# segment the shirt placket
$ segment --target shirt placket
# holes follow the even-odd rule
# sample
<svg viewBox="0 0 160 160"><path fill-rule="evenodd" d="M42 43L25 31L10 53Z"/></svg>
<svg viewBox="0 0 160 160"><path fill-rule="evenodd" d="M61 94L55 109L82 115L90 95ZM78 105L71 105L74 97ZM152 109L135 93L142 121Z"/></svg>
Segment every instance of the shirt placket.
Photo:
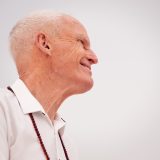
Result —
<svg viewBox="0 0 160 160"><path fill-rule="evenodd" d="M60 139L59 134L58 134L60 126L59 122L55 121L54 125L54 129L55 133L56 142L57 154L58 152L57 156L58 160L66 160L63 149Z"/></svg>
<svg viewBox="0 0 160 160"><path fill-rule="evenodd" d="M58 153L60 152L59 148L60 148L58 141L58 137L56 129L54 128L55 139L57 140L55 140L56 146L57 156L57 160L62 160L60 156L62 154Z"/></svg>
<svg viewBox="0 0 160 160"><path fill-rule="evenodd" d="M45 115L48 121L48 122L53 130L54 131L53 134L54 132L55 141L56 155L56 160L61 160L63 159L60 159L60 155L58 151L58 146L59 148L58 144L57 139L58 138L56 133L56 129L55 126L50 119L47 114Z"/></svg>

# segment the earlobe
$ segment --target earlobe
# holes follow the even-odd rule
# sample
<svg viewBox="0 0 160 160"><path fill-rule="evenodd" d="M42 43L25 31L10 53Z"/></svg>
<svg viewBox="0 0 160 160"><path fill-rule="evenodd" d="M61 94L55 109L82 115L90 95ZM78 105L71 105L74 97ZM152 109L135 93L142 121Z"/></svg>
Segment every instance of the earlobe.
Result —
<svg viewBox="0 0 160 160"><path fill-rule="evenodd" d="M51 55L51 47L49 41L47 37L44 33L39 33L36 38L36 46L44 53L48 55Z"/></svg>

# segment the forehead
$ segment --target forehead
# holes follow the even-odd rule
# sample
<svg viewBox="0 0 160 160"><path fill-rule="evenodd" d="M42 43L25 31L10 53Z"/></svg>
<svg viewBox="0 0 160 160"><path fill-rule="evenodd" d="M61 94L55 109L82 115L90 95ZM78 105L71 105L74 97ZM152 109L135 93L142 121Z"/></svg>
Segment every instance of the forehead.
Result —
<svg viewBox="0 0 160 160"><path fill-rule="evenodd" d="M61 19L60 26L61 30L60 28L61 35L69 38L85 39L88 41L89 41L89 38L86 30L84 26L77 20L71 17L65 17Z"/></svg>

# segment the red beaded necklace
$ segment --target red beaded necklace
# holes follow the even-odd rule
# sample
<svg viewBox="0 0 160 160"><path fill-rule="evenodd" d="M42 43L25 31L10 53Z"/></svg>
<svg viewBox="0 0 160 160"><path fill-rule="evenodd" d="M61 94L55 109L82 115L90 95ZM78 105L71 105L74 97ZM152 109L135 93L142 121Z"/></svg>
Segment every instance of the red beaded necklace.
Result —
<svg viewBox="0 0 160 160"><path fill-rule="evenodd" d="M50 158L45 147L39 131L36 123L32 113L29 113L29 116L31 120L35 131L41 147L44 154L46 158L46 160L50 160ZM63 148L66 159L67 160L69 160L68 154L65 146L61 137L60 133L58 132L59 137ZM6 88L9 90L15 95L15 94L11 87L9 86ZM20 106L20 103L19 104Z"/></svg>

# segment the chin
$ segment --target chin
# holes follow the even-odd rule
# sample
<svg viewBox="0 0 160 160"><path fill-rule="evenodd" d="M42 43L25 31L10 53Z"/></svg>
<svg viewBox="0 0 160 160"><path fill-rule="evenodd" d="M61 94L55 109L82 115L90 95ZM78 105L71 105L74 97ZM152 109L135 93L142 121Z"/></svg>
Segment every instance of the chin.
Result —
<svg viewBox="0 0 160 160"><path fill-rule="evenodd" d="M88 80L81 82L81 84L76 86L78 86L78 92L79 94L84 93L88 91L92 88L94 83L92 78L89 80Z"/></svg>

